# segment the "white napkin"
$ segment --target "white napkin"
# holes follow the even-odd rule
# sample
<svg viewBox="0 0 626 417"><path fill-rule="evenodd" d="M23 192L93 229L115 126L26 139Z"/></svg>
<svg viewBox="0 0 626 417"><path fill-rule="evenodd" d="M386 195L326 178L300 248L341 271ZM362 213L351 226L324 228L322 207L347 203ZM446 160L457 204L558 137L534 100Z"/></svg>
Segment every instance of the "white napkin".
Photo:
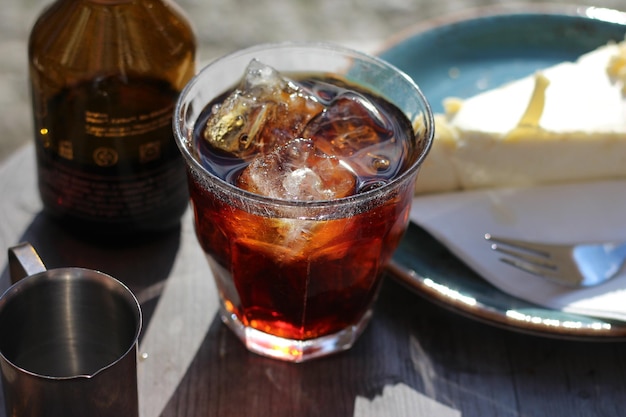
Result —
<svg viewBox="0 0 626 417"><path fill-rule="evenodd" d="M606 283L593 287L574 289L555 284L502 263L490 248L490 243L484 239L485 232L498 236L557 243L563 243L626 240L626 181L608 181L521 188L480 190L414 197L411 219L429 232L482 277L503 291L517 297L552 309L612 319L626 320L626 274L623 270L616 278Z"/></svg>

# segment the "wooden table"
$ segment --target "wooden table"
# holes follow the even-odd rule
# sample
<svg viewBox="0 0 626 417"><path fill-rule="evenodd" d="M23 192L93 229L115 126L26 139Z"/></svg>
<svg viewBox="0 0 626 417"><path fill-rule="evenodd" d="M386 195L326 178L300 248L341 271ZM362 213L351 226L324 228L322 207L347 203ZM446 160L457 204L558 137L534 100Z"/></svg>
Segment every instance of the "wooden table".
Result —
<svg viewBox="0 0 626 417"><path fill-rule="evenodd" d="M211 282L206 282L206 264L195 244L188 214L179 230L147 242L110 245L100 244L69 234L40 214L35 187L32 148L26 146L0 166L0 238L5 248L24 239L34 245L49 268L60 266L83 266L103 270L126 282L141 300L144 314L144 338L141 343L148 357L139 365L160 364L140 389L169 378L167 360L181 355L177 349L191 348L187 366L181 367L170 396L167 392L140 392L147 402L162 401L162 417L233 416L294 416L353 417L356 397L372 399L381 394L384 387L403 384L469 417L556 417L623 416L626 399L626 352L623 343L578 342L536 337L489 326L451 312L414 293L388 276L376 305L374 319L351 351L301 364L284 363L249 353L216 316L214 294L200 294L215 291ZM1 291L9 285L6 260L0 283ZM167 314L191 307L185 315ZM0 417L7 417L1 409Z"/></svg>

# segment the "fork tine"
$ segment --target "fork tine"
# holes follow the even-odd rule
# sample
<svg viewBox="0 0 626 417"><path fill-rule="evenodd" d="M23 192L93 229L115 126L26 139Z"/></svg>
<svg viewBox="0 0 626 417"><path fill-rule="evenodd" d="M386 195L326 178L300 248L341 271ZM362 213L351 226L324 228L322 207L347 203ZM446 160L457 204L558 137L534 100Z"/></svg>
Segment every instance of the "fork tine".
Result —
<svg viewBox="0 0 626 417"><path fill-rule="evenodd" d="M489 241L496 243L491 246L493 250L498 243L506 245L515 248L521 249L528 252L531 252L543 257L548 258L550 257L550 252L546 250L544 245L522 241L514 239L498 237L492 235L487 233L484 236L484 238Z"/></svg>
<svg viewBox="0 0 626 417"><path fill-rule="evenodd" d="M497 237L485 233L485 239L492 242L497 242L491 244L491 249L507 256L498 258L500 261L525 272L538 276L550 279L559 279L559 268L557 264L551 261L552 253L547 250L542 250L543 245L530 243L513 239Z"/></svg>
<svg viewBox="0 0 626 417"><path fill-rule="evenodd" d="M487 241L491 241L491 249L505 255L499 258L500 261L527 273L539 276L563 285L574 287L586 286L598 284L615 275L610 275L616 264L622 265L626 256L626 244L622 245L625 249L616 253L606 249L606 245L562 244L554 244L519 241L514 239L495 237L489 234L483 235Z"/></svg>
<svg viewBox="0 0 626 417"><path fill-rule="evenodd" d="M544 278L561 281L557 271L559 269L553 266L551 267L544 265L539 265L515 258L506 258L502 257L498 259L501 260L500 261L525 272Z"/></svg>
<svg viewBox="0 0 626 417"><path fill-rule="evenodd" d="M541 253L519 250L513 250L494 243L491 245L491 249L498 252L526 263L532 265L537 268L545 268L553 271L557 269L556 263L550 261L550 256L546 253Z"/></svg>

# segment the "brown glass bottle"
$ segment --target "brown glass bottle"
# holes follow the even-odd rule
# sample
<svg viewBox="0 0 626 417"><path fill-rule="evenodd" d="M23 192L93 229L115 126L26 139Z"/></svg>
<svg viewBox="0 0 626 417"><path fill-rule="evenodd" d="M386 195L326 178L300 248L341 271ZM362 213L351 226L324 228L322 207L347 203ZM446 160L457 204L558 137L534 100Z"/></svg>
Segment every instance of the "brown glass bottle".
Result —
<svg viewBox="0 0 626 417"><path fill-rule="evenodd" d="M128 234L166 229L177 225L188 204L188 194L184 165L173 138L171 123L176 97L195 72L196 39L188 21L174 5L165 0L57 0L46 9L35 23L29 39L29 75L31 83L39 189L45 212L63 220L67 226L89 233L104 234Z"/></svg>

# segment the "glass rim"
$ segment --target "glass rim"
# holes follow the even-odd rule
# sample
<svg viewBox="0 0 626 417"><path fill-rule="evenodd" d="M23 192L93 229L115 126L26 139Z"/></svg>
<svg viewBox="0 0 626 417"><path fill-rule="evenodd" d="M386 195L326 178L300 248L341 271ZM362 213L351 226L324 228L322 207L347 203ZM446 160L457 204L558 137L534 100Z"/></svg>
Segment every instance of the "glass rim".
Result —
<svg viewBox="0 0 626 417"><path fill-rule="evenodd" d="M330 42L310 42L302 41L296 42L289 41L285 42L262 43L223 55L205 64L186 85L179 95L174 109L173 126L176 143L184 157L191 166L192 171L202 173L204 177L208 177L212 183L223 191L227 191L240 198L274 206L306 208L324 208L354 204L358 202L372 200L389 191L396 189L411 177L419 168L430 151L434 137L434 116L430 105L423 93L414 80L403 71L387 61L373 55ZM399 175L379 187L363 192L335 199L313 200L300 200L275 198L254 193L240 188L228 182L206 169L190 152L189 146L193 146L193 137L187 137L193 134L193 128L190 132L183 129L185 117L183 115L185 99L198 83L203 74L222 62L246 55L250 55L257 51L265 51L285 49L304 48L327 53L333 51L345 56L366 60L393 71L395 75L401 78L411 87L422 107L421 115L426 121L427 132L424 138L424 146L413 163ZM415 120L409 120L414 127Z"/></svg>

